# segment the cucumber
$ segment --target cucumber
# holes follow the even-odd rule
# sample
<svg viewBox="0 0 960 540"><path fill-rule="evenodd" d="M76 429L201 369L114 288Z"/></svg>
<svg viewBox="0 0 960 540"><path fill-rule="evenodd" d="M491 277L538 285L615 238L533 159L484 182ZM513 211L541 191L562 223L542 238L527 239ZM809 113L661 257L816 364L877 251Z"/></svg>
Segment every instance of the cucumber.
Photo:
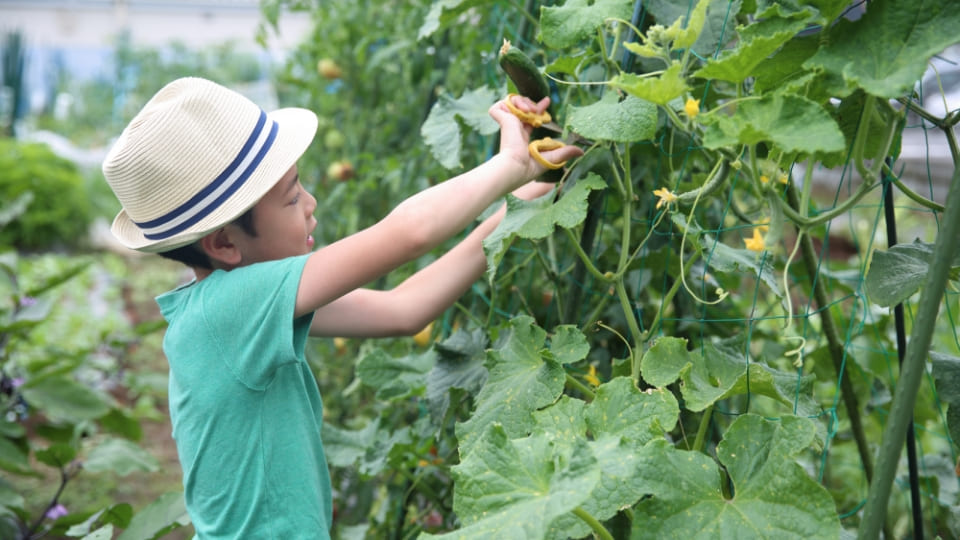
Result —
<svg viewBox="0 0 960 540"><path fill-rule="evenodd" d="M499 52L498 59L499 64L517 88L518 93L536 102L550 95L549 85L546 79L528 56L519 49L512 46L508 40L504 39L504 43Z"/></svg>
<svg viewBox="0 0 960 540"><path fill-rule="evenodd" d="M527 55L517 48L512 46L509 40L505 39L498 55L498 63L517 89L517 93L537 102L550 95L550 88L546 78ZM544 182L558 183L563 177L565 171L561 168L549 169L538 179ZM531 135L532 141L555 135L545 128L540 127L534 129ZM553 115L555 108L552 101L547 111Z"/></svg>

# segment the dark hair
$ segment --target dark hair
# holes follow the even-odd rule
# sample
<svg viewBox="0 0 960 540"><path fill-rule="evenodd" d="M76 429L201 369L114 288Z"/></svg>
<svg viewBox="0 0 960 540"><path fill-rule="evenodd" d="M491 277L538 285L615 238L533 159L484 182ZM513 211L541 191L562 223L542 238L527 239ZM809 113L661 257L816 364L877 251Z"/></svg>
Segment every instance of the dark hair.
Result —
<svg viewBox="0 0 960 540"><path fill-rule="evenodd" d="M158 253L162 257L182 263L193 268L199 268L213 270L213 264L198 242L194 243ZM252 207L231 223L240 227L248 236L257 237L257 232L254 224L253 211L253 207Z"/></svg>

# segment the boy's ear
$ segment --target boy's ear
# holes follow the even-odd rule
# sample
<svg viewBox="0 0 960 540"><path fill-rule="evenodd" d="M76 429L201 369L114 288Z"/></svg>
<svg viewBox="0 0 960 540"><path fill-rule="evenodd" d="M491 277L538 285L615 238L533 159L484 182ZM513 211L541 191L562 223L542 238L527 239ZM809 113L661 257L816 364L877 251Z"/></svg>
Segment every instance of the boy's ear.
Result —
<svg viewBox="0 0 960 540"><path fill-rule="evenodd" d="M238 246L234 241L228 228L224 227L205 235L200 241L200 245L203 250L214 262L218 262L225 266L231 267L239 264L242 259L242 255Z"/></svg>

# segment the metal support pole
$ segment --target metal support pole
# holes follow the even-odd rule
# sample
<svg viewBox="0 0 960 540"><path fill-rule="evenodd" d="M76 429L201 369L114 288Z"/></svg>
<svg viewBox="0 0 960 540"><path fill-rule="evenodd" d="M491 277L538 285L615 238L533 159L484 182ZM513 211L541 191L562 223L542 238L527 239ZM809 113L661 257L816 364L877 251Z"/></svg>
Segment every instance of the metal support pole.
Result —
<svg viewBox="0 0 960 540"><path fill-rule="evenodd" d="M924 539L923 517L919 486L918 468L914 422L911 416L907 431L906 442L913 523L913 540L920 540ZM898 244L894 202L891 183L887 182L885 175L884 198L884 208L888 248ZM901 370L906 350L906 336L903 303L896 305L894 309L899 365ZM887 158L888 166L892 165L891 160Z"/></svg>
<svg viewBox="0 0 960 540"><path fill-rule="evenodd" d="M924 372L939 309L948 281L950 269L960 246L960 211L960 169L955 169L951 182L943 215L942 227L935 242L935 257L921 293L917 313L907 347L899 380L896 386L887 423L884 430L876 464L874 480L870 487L858 536L859 540L872 540L878 538L880 529L885 519L886 510L901 451L905 442L908 426L912 419L914 404Z"/></svg>

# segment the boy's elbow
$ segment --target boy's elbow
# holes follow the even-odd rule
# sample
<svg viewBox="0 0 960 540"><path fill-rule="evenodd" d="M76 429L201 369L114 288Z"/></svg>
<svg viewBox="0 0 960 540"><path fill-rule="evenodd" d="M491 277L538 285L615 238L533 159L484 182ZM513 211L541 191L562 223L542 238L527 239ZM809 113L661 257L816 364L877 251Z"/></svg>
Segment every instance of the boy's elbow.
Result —
<svg viewBox="0 0 960 540"><path fill-rule="evenodd" d="M417 334L429 325L432 319L426 319L428 318L412 315L404 317L398 317L395 329L394 329L397 337L409 337Z"/></svg>
<svg viewBox="0 0 960 540"><path fill-rule="evenodd" d="M402 206L394 210L389 217L393 228L396 232L395 237L397 241L403 243L405 251L415 258L428 253L435 245L431 231L431 216L412 208L406 208Z"/></svg>

